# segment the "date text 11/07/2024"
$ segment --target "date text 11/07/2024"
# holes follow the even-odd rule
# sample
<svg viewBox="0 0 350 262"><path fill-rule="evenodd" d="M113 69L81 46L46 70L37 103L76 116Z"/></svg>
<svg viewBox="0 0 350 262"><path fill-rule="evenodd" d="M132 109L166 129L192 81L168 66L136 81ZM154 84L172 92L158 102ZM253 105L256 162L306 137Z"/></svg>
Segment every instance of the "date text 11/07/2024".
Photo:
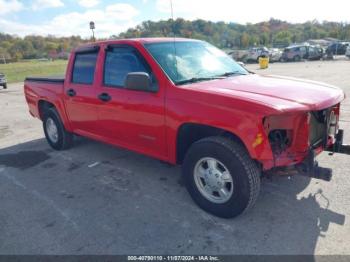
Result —
<svg viewBox="0 0 350 262"><path fill-rule="evenodd" d="M205 255L201 256L128 256L127 259L129 261L220 261L220 258L217 256L210 256Z"/></svg>

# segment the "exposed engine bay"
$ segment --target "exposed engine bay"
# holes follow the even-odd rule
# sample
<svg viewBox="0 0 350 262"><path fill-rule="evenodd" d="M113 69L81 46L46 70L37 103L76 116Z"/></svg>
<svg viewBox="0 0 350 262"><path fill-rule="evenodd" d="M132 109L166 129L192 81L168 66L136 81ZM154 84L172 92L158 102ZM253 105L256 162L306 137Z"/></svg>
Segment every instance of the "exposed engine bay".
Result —
<svg viewBox="0 0 350 262"><path fill-rule="evenodd" d="M313 111L294 115L290 115L287 119L279 116L274 116L270 117L264 121L264 125L268 131L268 137L274 159L272 171L292 171L301 174L326 180L330 180L332 174L331 170L318 167L318 163L315 159L316 155L325 150L338 152L342 146L343 138L343 130L339 130L339 104L332 107L317 111ZM287 160L293 161L286 168L285 164ZM280 166L285 166L280 168Z"/></svg>

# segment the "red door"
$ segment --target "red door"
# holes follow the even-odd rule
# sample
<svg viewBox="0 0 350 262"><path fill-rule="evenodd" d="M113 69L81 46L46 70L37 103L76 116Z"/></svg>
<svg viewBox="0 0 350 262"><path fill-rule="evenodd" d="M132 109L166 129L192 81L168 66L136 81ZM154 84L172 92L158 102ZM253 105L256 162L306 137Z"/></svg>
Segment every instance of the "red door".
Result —
<svg viewBox="0 0 350 262"><path fill-rule="evenodd" d="M96 68L96 64L98 53L98 49L94 48L90 50L84 50L84 52L79 53L79 51L75 53L74 63L70 67L69 69L72 73L64 88L65 104L66 111L72 128L75 133L86 135L97 134L98 131L96 123L98 119L97 112L97 106L98 100L96 94L96 90L94 87L94 81Z"/></svg>
<svg viewBox="0 0 350 262"><path fill-rule="evenodd" d="M164 158L167 154L165 140L165 126L164 89L161 85L155 78L150 66L136 49L130 46L113 46L113 48L107 48L103 57L105 57L104 68L102 83L98 89L98 95L101 99L98 109L98 124L103 136L107 138L110 142L144 153ZM152 77L152 81L155 89L159 90L155 92L139 91L124 89L124 82L126 75L131 72L147 72Z"/></svg>

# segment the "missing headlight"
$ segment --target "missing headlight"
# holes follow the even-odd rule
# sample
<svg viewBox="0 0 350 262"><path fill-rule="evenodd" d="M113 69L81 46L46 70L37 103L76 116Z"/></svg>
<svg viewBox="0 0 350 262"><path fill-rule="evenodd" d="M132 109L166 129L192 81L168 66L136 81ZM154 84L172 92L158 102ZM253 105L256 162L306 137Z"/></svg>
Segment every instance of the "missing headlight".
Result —
<svg viewBox="0 0 350 262"><path fill-rule="evenodd" d="M269 134L269 140L271 147L272 150L275 155L279 155L287 149L291 144L292 131L291 130L279 129L275 129L277 130L272 130Z"/></svg>

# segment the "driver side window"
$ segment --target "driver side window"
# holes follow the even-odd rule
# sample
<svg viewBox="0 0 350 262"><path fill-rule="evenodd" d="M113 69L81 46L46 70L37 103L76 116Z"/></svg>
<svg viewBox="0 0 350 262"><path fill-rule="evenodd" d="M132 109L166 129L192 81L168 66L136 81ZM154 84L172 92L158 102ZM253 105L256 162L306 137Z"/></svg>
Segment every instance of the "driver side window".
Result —
<svg viewBox="0 0 350 262"><path fill-rule="evenodd" d="M152 75L151 70L148 65L140 56L134 48L128 47L115 47L113 48L109 48L106 52L104 74L104 83L106 86L124 88L124 84L127 74L133 72L144 72L149 74L152 80Z"/></svg>

